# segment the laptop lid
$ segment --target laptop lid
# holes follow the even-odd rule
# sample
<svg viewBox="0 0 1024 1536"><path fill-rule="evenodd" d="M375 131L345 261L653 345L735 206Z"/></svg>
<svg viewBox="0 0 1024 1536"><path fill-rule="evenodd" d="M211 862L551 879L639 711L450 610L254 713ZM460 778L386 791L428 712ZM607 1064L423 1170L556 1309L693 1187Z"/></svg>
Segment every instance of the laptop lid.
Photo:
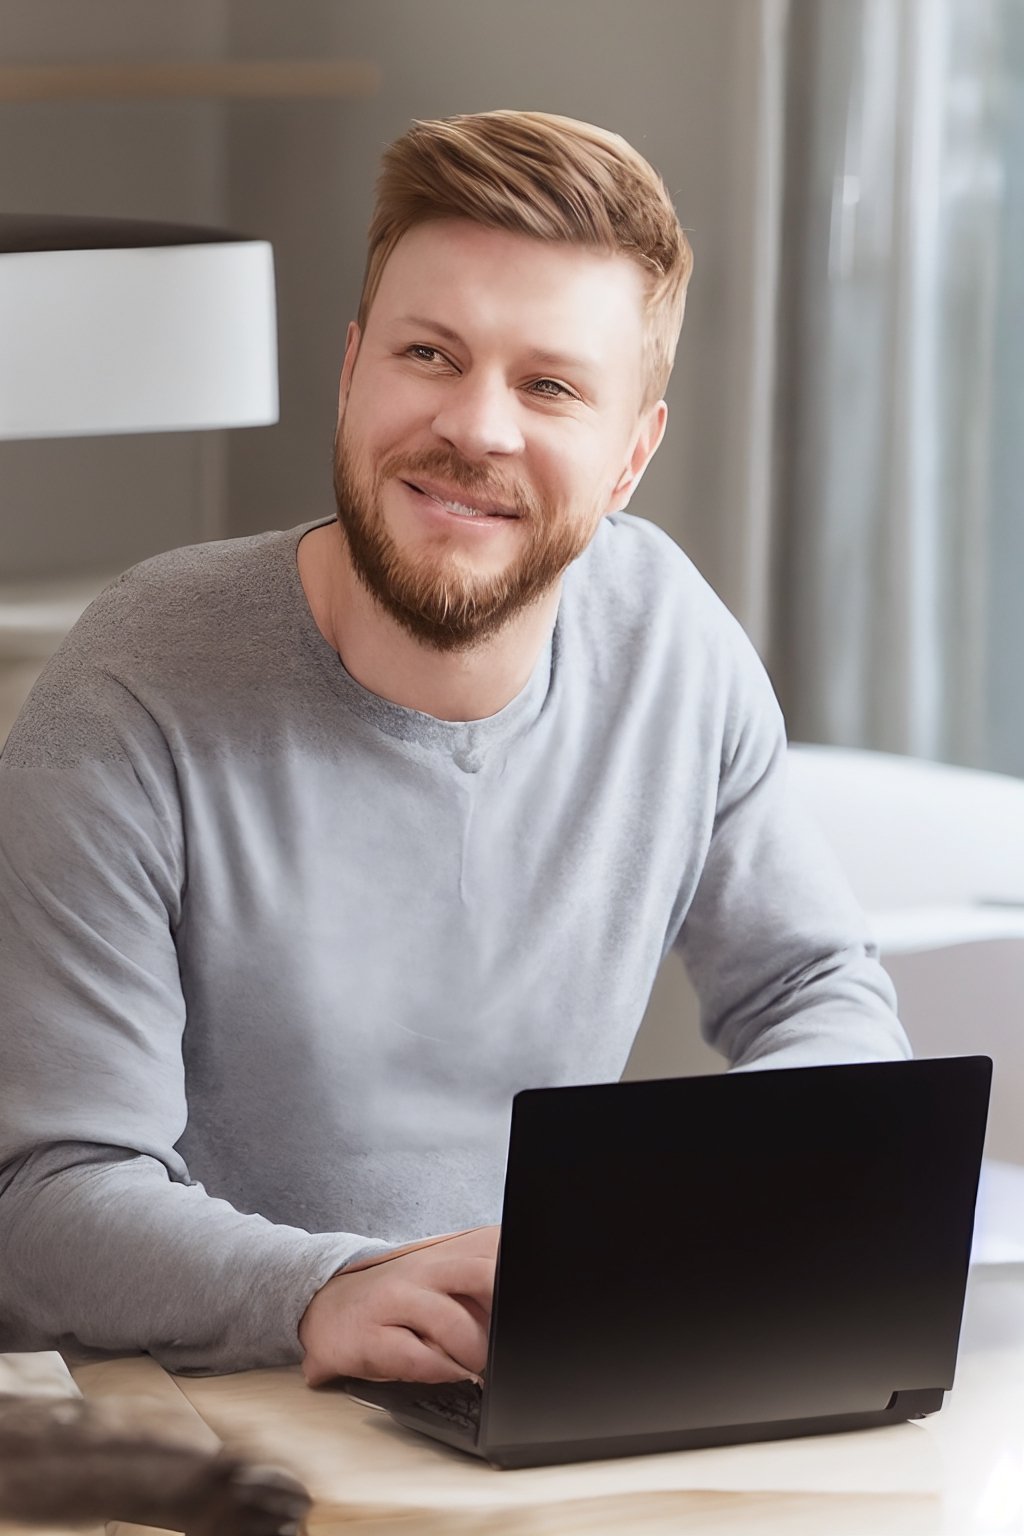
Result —
<svg viewBox="0 0 1024 1536"><path fill-rule="evenodd" d="M824 1418L884 1410L896 1394L949 1388L953 1382L991 1077L989 1058L962 1058L765 1070L709 1077L528 1090L514 1100L480 1446L609 1439L726 1426Z"/></svg>

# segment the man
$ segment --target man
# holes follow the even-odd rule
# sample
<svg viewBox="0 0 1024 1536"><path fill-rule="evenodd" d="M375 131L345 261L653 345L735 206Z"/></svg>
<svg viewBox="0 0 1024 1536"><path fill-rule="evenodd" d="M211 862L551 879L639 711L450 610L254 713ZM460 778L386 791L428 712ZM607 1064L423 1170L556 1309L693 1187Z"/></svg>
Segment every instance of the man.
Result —
<svg viewBox="0 0 1024 1536"><path fill-rule="evenodd" d="M338 521L165 554L127 573L91 607L49 666L12 733L0 767L0 1084L0 1348L146 1349L172 1369L202 1372L301 1360L311 1383L339 1374L445 1380L483 1370L510 1100L524 1086L618 1078L666 949L680 948L701 996L705 1035L738 1067L908 1055L889 986L842 880L786 799L783 722L762 669L740 630L668 537L624 511L666 429L665 389L680 325L691 254L660 179L622 139L582 123L531 113L494 113L417 125L385 155L358 322L350 326L341 377L335 471Z"/></svg>

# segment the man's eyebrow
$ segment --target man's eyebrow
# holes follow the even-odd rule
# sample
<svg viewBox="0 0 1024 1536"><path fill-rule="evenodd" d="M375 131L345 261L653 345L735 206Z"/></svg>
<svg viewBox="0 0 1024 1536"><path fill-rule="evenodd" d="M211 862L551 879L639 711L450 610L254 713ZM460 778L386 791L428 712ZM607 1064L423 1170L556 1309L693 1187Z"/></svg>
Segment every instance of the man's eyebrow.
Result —
<svg viewBox="0 0 1024 1536"><path fill-rule="evenodd" d="M541 348L532 348L523 355L531 363L558 371L581 372L592 372L595 367L594 361L587 358ZM425 316L407 315L399 319L399 324L412 326L429 331L444 340L457 345L465 344L459 333L437 320Z"/></svg>
<svg viewBox="0 0 1024 1536"><path fill-rule="evenodd" d="M415 315L404 315L397 322L402 325L407 325L430 331L447 341L457 344L462 344L462 339L458 333L437 320L427 317Z"/></svg>
<svg viewBox="0 0 1024 1536"><path fill-rule="evenodd" d="M525 354L531 362L539 366L549 368L556 372L567 372L571 374L593 372L597 366L595 361L581 356L536 348Z"/></svg>

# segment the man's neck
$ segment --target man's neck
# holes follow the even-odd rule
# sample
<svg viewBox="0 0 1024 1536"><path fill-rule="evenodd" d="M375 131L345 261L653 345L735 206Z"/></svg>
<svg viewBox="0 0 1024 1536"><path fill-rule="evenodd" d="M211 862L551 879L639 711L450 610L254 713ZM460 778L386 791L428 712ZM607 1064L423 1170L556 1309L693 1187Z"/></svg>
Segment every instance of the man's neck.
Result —
<svg viewBox="0 0 1024 1536"><path fill-rule="evenodd" d="M322 635L338 653L348 673L367 690L391 702L448 721L482 720L497 713L522 692L553 629L560 593L560 583L498 633L469 652L440 653L417 640L388 615L357 578L337 523L310 530L300 541L297 555L299 574L311 611Z"/></svg>

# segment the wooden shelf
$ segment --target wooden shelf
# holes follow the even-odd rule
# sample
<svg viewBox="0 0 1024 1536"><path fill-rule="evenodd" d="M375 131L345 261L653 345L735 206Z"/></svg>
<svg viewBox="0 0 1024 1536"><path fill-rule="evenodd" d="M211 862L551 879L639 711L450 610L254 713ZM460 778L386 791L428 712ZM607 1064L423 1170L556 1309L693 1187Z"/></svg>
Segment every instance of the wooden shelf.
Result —
<svg viewBox="0 0 1024 1536"><path fill-rule="evenodd" d="M379 89L381 72L378 66L365 60L223 60L172 62L122 62L106 64L22 65L0 67L0 103L182 99L273 99L366 98Z"/></svg>

